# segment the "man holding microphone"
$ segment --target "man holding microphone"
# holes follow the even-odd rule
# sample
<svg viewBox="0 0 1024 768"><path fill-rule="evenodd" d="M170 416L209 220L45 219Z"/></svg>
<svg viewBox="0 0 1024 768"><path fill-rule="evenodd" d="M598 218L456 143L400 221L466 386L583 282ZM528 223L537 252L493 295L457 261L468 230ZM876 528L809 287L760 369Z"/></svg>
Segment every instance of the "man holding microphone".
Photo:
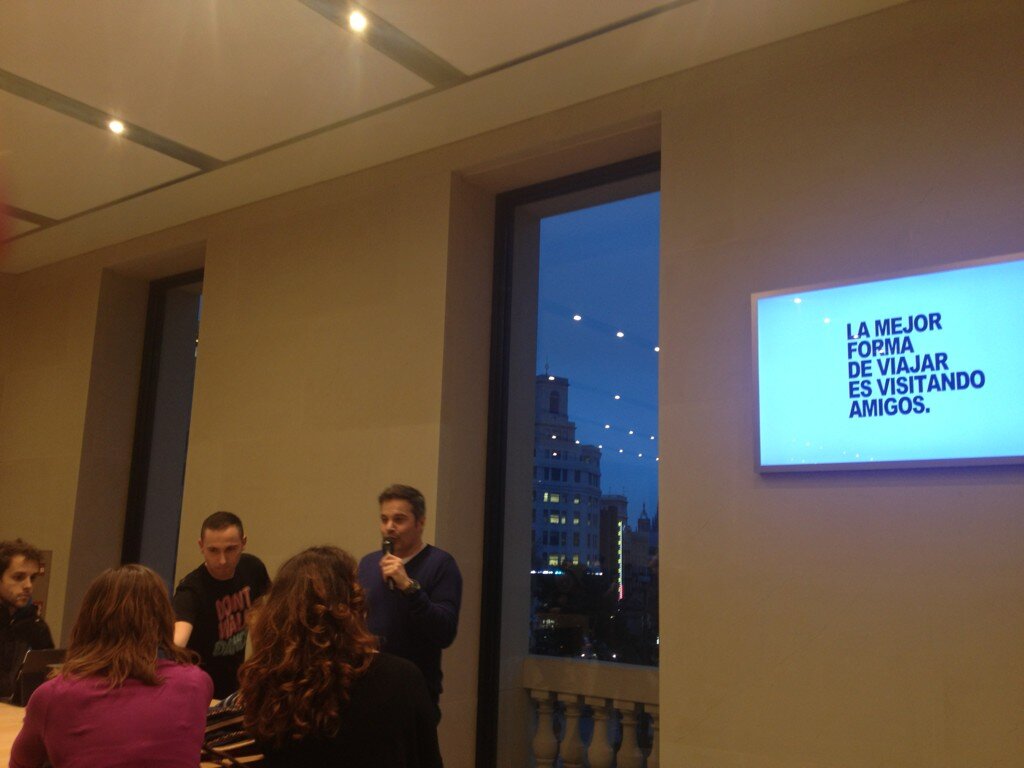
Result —
<svg viewBox="0 0 1024 768"><path fill-rule="evenodd" d="M456 635L461 601L462 578L454 557L438 548L424 543L425 499L417 489L403 485L391 485L379 495L382 549L363 556L358 569L358 579L367 596L369 629L380 638L382 650L409 659L421 669L436 707L442 690L441 651L452 643Z"/></svg>

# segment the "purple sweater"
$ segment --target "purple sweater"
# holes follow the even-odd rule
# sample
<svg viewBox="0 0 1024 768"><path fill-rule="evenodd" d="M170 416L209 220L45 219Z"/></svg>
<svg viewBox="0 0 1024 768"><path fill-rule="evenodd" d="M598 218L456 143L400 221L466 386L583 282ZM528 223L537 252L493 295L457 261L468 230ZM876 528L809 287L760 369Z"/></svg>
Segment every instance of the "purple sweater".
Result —
<svg viewBox="0 0 1024 768"><path fill-rule="evenodd" d="M10 768L40 768L48 760L57 768L197 768L204 735L207 711L213 688L211 678L197 667L160 660L157 669L165 679L162 685L150 686L129 678L121 687L110 689L101 678L68 680L58 677L46 682L35 691L27 705L24 724L12 747Z"/></svg>
<svg viewBox="0 0 1024 768"><path fill-rule="evenodd" d="M451 555L428 544L406 564L405 569L409 577L418 581L422 588L414 595L408 596L397 590L389 590L382 579L379 564L383 554L379 550L363 557L358 567L358 579L366 595L368 610L368 628L381 639L381 650L410 660L420 668L432 699L436 704L442 689L441 652L452 643L456 635L461 602L462 580L457 564Z"/></svg>

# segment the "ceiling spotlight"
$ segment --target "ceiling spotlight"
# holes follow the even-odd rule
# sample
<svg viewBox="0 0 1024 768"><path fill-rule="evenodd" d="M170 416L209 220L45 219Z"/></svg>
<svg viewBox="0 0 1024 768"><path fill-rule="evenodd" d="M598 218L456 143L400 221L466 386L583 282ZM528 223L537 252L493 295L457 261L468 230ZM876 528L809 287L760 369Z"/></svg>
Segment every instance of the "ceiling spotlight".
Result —
<svg viewBox="0 0 1024 768"><path fill-rule="evenodd" d="M601 444L600 443L597 447L600 449L603 449L603 445Z"/></svg>
<svg viewBox="0 0 1024 768"><path fill-rule="evenodd" d="M629 435L633 435L634 434L634 430L630 429L628 432Z"/></svg>
<svg viewBox="0 0 1024 768"><path fill-rule="evenodd" d="M793 299L793 303L797 304L801 304L802 303L802 299L799 297L797 297Z"/></svg>
<svg viewBox="0 0 1024 768"><path fill-rule="evenodd" d="M618 453L622 454L623 452L624 454L624 449L620 448L619 450L618 448Z"/></svg>
<svg viewBox="0 0 1024 768"><path fill-rule="evenodd" d="M556 376L549 375L548 378L549 381L555 381Z"/></svg>
<svg viewBox="0 0 1024 768"><path fill-rule="evenodd" d="M110 131L118 135L123 134L125 130L125 126L123 122L116 119L111 119L107 124Z"/></svg>
<svg viewBox="0 0 1024 768"><path fill-rule="evenodd" d="M624 332L621 331L621 330L616 332L616 337L619 338L623 338L624 336Z"/></svg>
<svg viewBox="0 0 1024 768"><path fill-rule="evenodd" d="M605 424L604 427L604 429L610 429L611 427L611 425L609 424Z"/></svg>
<svg viewBox="0 0 1024 768"><path fill-rule="evenodd" d="M660 352L660 346L656 346L652 349L657 353Z"/></svg>
<svg viewBox="0 0 1024 768"><path fill-rule="evenodd" d="M348 23L351 30L355 32L362 32L368 27L368 19L361 11L356 10L351 12L348 18Z"/></svg>
<svg viewBox="0 0 1024 768"><path fill-rule="evenodd" d="M615 394L614 397L615 400L620 400L621 398L622 397L618 394Z"/></svg>
<svg viewBox="0 0 1024 768"><path fill-rule="evenodd" d="M638 458L643 458L643 453L641 452L642 453L638 453Z"/></svg>
<svg viewBox="0 0 1024 768"><path fill-rule="evenodd" d="M578 314L574 314L572 319L577 322L581 321L582 320L582 316Z"/></svg>

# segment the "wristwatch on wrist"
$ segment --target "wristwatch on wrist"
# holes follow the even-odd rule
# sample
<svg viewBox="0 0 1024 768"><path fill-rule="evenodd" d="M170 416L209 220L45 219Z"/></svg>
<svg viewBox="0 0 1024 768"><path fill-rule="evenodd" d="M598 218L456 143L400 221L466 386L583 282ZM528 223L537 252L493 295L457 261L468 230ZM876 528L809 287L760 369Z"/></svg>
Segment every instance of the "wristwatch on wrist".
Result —
<svg viewBox="0 0 1024 768"><path fill-rule="evenodd" d="M419 582L411 578L409 585L403 590L403 594L408 596L412 596L419 592L421 588Z"/></svg>

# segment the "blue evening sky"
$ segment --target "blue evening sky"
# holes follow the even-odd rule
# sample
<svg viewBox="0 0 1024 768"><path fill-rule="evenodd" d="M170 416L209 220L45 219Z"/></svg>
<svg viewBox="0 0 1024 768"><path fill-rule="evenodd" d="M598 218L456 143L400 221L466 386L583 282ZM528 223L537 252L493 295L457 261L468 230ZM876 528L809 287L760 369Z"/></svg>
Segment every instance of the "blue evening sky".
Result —
<svg viewBox="0 0 1024 768"><path fill-rule="evenodd" d="M583 443L602 445L602 493L627 495L630 521L635 522L644 502L652 519L657 505L658 436L657 427L658 330L658 279L659 193L653 193L544 219L541 225L541 245L537 352L537 370L569 379L569 418L577 424L577 438ZM583 317L574 322L574 313Z"/></svg>

